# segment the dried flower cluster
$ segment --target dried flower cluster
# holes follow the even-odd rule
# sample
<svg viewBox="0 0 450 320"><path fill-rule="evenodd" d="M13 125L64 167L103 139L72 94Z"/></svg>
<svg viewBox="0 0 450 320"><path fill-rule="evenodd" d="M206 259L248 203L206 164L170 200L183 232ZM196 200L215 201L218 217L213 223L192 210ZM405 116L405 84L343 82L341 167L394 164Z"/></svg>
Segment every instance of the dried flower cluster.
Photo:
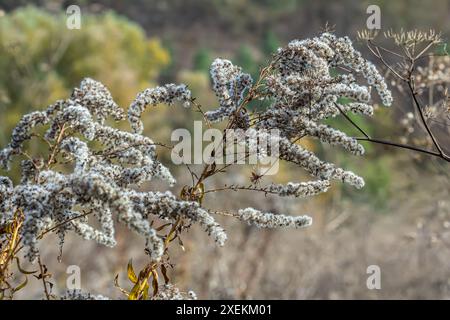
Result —
<svg viewBox="0 0 450 320"><path fill-rule="evenodd" d="M179 215L197 221L212 235L221 246L227 237L211 216L196 203L177 200L169 191L164 193L138 192L133 187L156 177L173 184L175 180L166 167L156 160L155 145L152 140L138 133L131 133L110 127L104 124L106 117L111 115L117 120L122 119L124 113L113 101L110 94L103 85L91 79L85 79L68 100L59 102L44 111L37 111L23 117L14 130L10 144L0 152L0 161L5 169L14 155L21 154L24 142L32 137L32 130L39 125L49 125L45 137L51 143L55 143L54 148L63 151L73 163L73 171L68 173L59 172L50 168L51 162L41 168L32 160L22 160L22 183L14 187L11 181L6 176L1 179L2 219L6 224L17 210L24 212L25 218L22 234L24 244L29 248L28 255L32 261L38 256L37 239L45 230L68 220L72 220L57 229L62 245L66 231L72 230L88 240L94 240L106 246L114 246L114 217L132 230L146 238L148 251L154 260L159 260L163 253L163 243L149 223L148 216L153 215L166 219L176 219ZM148 93L169 101L172 95L180 92L169 84L164 90L145 91L139 95L129 109L135 108ZM94 229L86 219L73 219L82 216L87 212L93 212L101 225L101 230ZM104 147L94 151L88 145L94 141L99 143ZM134 113L129 112L130 123L134 125ZM186 96L190 94L184 88ZM80 206L83 211L77 211Z"/></svg>
<svg viewBox="0 0 450 320"><path fill-rule="evenodd" d="M369 36L369 32L361 32L359 37L365 40L368 48L372 53L389 71L389 79L391 83L402 95L409 96L411 100L412 109L403 110L403 117L400 121L402 131L400 135L400 147L419 152L414 155L415 160L423 159L424 154L438 157L446 161L450 161L450 156L446 153L444 145L445 136L448 132L448 122L450 118L450 113L448 87L450 80L450 60L447 50L447 45L443 40L438 32L431 30L425 32L417 30L407 31L400 30L399 32L390 31L383 33L387 43L386 47L382 47L371 41L375 38Z"/></svg>
<svg viewBox="0 0 450 320"><path fill-rule="evenodd" d="M279 215L271 213L263 213L253 208L247 208L238 211L238 216L240 220L246 222L250 225L255 225L261 228L289 227L299 228L310 226L312 223L312 219L308 216L291 216Z"/></svg>
<svg viewBox="0 0 450 320"><path fill-rule="evenodd" d="M53 230L59 235L61 247L67 231L72 231L84 238L111 247L116 243L114 233L116 220L146 239L146 250L152 259L146 274L157 279L155 274L157 267L164 268L160 263L169 243L192 222L198 222L219 246L224 244L228 236L212 216L212 211L202 207L205 180L215 173L215 164L208 164L198 180L178 198L171 192L141 191L139 185L156 177L172 186L177 182L168 169L157 160L156 145L151 139L143 135L142 113L148 105L169 104L179 101L187 107L195 102L186 86L170 84L141 92L128 108L128 120L133 132L126 131L107 125L113 120L119 121L126 118L126 112L114 102L108 90L100 83L87 78L74 91L69 99L56 102L45 110L33 112L24 116L13 131L11 141L0 153L0 165L7 170L14 157L21 156L21 182L15 185L8 177L0 177L0 222L2 226L13 222L18 211L25 217L19 233L31 261L39 256L38 242L45 233ZM370 87L358 84L355 75L360 74L375 88L385 105L391 105L392 98L384 80L373 65L362 57L348 38L339 38L327 32L316 38L292 42L278 51L270 65L262 71L260 78L254 85L250 76L227 60L217 58L211 66L213 89L219 101L218 109L204 113L207 120L213 122L228 120L228 128L245 130L245 143L260 156L270 156L297 164L318 179L310 182L293 182L259 187L253 186L245 189L292 197L309 197L329 190L331 179L340 180L359 188L364 186L364 180L355 174L319 159L315 154L295 142L305 137L313 137L324 143L341 146L352 154L363 155L364 149L353 137L319 122L348 111L368 115L374 113L370 101ZM289 216L264 212L248 207L232 215L245 222L264 228L309 226L313 220L307 216ZM29 155L26 151L26 142L33 138L42 138L49 146L48 155ZM168 284L158 292L156 298L169 299L185 297ZM268 100L270 104L264 111L252 112L245 108L249 102L256 99ZM172 228L168 235L161 235L151 222L156 218L164 219ZM66 299L92 299L96 297L76 291L65 294ZM257 141L270 139L278 148L259 149ZM98 219L100 229L93 227L92 218ZM141 280L133 276L133 281L139 290ZM47 131L41 137L38 126ZM278 135L267 134L275 129L279 131ZM349 99L350 103L341 103L342 98ZM333 70L346 71L335 74Z"/></svg>
<svg viewBox="0 0 450 320"><path fill-rule="evenodd" d="M109 298L102 295L94 295L90 293L86 292L84 292L78 289L73 289L75 290L67 290L65 294L61 296L61 300L110 300Z"/></svg>
<svg viewBox="0 0 450 320"><path fill-rule="evenodd" d="M247 129L249 149L253 140L260 139L268 130L279 129L279 136L273 136L269 139L276 139L279 147L278 153L270 155L298 164L320 180L316 187L323 192L327 190L331 179L340 180L360 188L364 186L364 180L350 171L346 171L322 160L295 142L305 137L312 137L331 145L338 145L356 155L363 155L364 148L357 140L340 131L320 122L325 119L336 116L348 111L369 116L373 114L373 108L370 104L370 87L359 84L355 77L359 74L365 78L368 84L376 89L384 105L389 106L392 102L392 97L383 78L372 63L364 59L360 53L356 51L348 37L339 38L329 33L325 33L317 38L291 41L285 48L280 48L263 79L263 84L252 87L247 75L229 61L216 58L211 68L214 89L219 101L219 109L206 113L210 120L222 120L233 116L233 123L235 128ZM254 97L270 101L269 107L252 118L241 108L242 92L246 89L254 93ZM278 185L277 190L280 195L293 195L297 196L302 193L295 192L292 183L283 188ZM343 98L349 99L348 103L341 103Z"/></svg>
<svg viewBox="0 0 450 320"><path fill-rule="evenodd" d="M217 59L212 63L210 71L213 84L213 90L218 98L219 102L219 108L216 110L206 112L206 116L210 122L220 122L234 113L244 98L245 90L251 86L253 81L250 75L242 72L241 68L233 65L231 61L223 59Z"/></svg>
<svg viewBox="0 0 450 320"><path fill-rule="evenodd" d="M153 299L158 300L197 300L197 296L195 292L193 291L188 291L187 293L179 291L181 290L175 286L170 284L167 284L162 286L161 287L158 292Z"/></svg>

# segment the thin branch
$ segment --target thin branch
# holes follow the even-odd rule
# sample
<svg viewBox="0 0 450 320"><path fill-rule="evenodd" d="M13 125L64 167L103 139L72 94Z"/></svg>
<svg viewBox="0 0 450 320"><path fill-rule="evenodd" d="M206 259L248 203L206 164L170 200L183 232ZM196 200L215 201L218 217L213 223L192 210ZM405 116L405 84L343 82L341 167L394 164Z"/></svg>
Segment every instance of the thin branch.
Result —
<svg viewBox="0 0 450 320"><path fill-rule="evenodd" d="M419 114L422 122L427 132L432 140L434 145L438 151L440 156L444 159L448 161L450 161L450 157L445 154L445 153L440 146L430 128L427 123L421 107L416 95L415 91L411 83L411 81L408 81L408 87L410 91L417 109L418 109Z"/></svg>
<svg viewBox="0 0 450 320"><path fill-rule="evenodd" d="M269 186L262 187L250 186L242 186L234 185L228 186L226 185L223 187L211 189L205 191L204 194L209 193L211 193L221 191L236 191L240 190L247 191L256 191L263 192L266 194L277 194L277 192L275 192L265 189L269 187Z"/></svg>
<svg viewBox="0 0 450 320"><path fill-rule="evenodd" d="M46 277L47 276L46 271L41 261L41 258L39 254L38 258L38 262L40 270L40 276L42 280L44 288L45 295L47 300L50 300L50 294L48 291Z"/></svg>
<svg viewBox="0 0 450 320"><path fill-rule="evenodd" d="M405 81L408 79L406 79L402 76L390 65L386 62L382 55L378 46L374 46L376 51L376 52L369 46L370 42L368 42L368 47L371 52L378 58L379 58L382 63L401 80Z"/></svg>
<svg viewBox="0 0 450 320"><path fill-rule="evenodd" d="M60 223L50 228L43 231L37 238L38 239L42 239L43 236L48 233L53 231L66 224L77 219L84 217L92 213L93 212L92 210L90 211L77 216L75 216L63 221Z"/></svg>
<svg viewBox="0 0 450 320"><path fill-rule="evenodd" d="M361 137L357 137L354 139L361 141L365 141L380 144L411 150L427 154L438 157L450 162L450 158L444 158L440 153L408 145L404 144L397 143L389 141L371 138Z"/></svg>
<svg viewBox="0 0 450 320"><path fill-rule="evenodd" d="M357 129L362 133L365 137L370 139L369 135L360 127L341 109L337 103L334 103L335 105L343 116Z"/></svg>

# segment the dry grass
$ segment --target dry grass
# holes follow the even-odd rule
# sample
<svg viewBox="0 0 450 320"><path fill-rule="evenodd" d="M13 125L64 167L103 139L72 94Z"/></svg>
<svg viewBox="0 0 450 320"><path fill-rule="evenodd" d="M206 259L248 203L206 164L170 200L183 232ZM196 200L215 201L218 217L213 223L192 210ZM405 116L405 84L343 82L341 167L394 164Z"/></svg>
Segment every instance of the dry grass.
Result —
<svg viewBox="0 0 450 320"><path fill-rule="evenodd" d="M450 299L450 207L448 178L444 175L436 176L410 164L398 163L402 170L397 172L387 206L387 213L380 213L370 205L360 205L335 193L331 199L320 199L307 202L297 200L276 202L271 198L261 196L249 198L250 193L235 192L218 195L212 202L230 207L264 202L274 209L289 209L291 213L312 213L314 220L313 228L304 230L259 230L225 218L221 221L230 235L229 243L223 248L217 249L198 228L194 227L183 237L185 252L178 249L171 260L176 264L176 273L169 271L170 279L184 290L192 289L203 299L238 298L261 299ZM52 272L56 292L65 290L66 272L67 265L76 264L81 268L82 288L95 293L99 292L112 297L120 298L121 294L112 281L115 274L119 274L119 283L127 285L125 270L129 258L133 258L135 266L144 266L145 257L140 239L124 230L118 230L118 247L113 250L73 237L67 240L62 264L56 261L57 249L51 236L42 245L42 258ZM366 267L373 264L381 267L381 290L368 290L366 286ZM42 298L42 287L39 281L31 279L26 291L16 293L18 298Z"/></svg>

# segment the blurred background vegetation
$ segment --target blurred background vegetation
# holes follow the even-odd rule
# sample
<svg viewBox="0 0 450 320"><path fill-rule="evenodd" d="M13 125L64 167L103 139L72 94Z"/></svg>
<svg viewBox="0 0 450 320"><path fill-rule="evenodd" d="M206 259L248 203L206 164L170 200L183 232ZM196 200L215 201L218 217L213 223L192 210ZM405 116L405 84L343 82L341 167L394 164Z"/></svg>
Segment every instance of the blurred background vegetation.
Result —
<svg viewBox="0 0 450 320"><path fill-rule="evenodd" d="M133 1L103 0L90 1L22 0L0 0L0 147L8 142L13 127L24 112L41 108L59 99L66 98L83 77L91 77L105 84L119 104L126 108L138 91L150 86L170 82L187 83L200 103L207 109L217 103L210 90L209 67L214 57L228 58L255 77L274 51L292 39L310 37L321 31L326 24L333 27L337 34L356 38L356 31L365 28L367 16L366 9L369 4L378 4L381 8L382 29L417 28L442 30L445 39L450 31L450 4L448 0L425 1L289 0L137 0ZM448 197L448 166L437 161L374 145L366 145L367 155L362 160L307 141L311 147L323 157L355 171L365 178L367 187L360 191L353 191L336 183L331 194L320 197L309 206L294 205L294 212L310 208L321 234L344 212L367 212L364 222L345 219L342 224L349 223L341 237L347 241L359 241L347 234L356 228L373 221L374 217L398 213L401 203L412 198L430 200L430 206L441 201L418 194L423 183L430 183ZM397 95L393 109L378 108L374 120L357 117L352 118L374 136L396 139L401 134L396 123L410 109L410 103ZM180 127L191 127L193 118L200 119L198 115L184 111L174 112L172 108L154 108L146 117L146 132L157 141L168 142L171 130ZM354 297L358 292L346 288L344 283L327 291L326 279L318 277L312 285L325 286L324 291L304 292L293 291L284 297ZM430 294L413 291L409 297L429 296L450 298L450 272L448 264L439 266L447 271L437 280L439 287L426 287ZM80 5L82 14L82 26L80 30L67 30L65 8L73 4ZM179 280L204 294L215 288L211 283L195 285L202 278L186 279L179 273ZM275 298L262 284L254 286L253 291L246 287L244 297ZM254 235L245 227L242 231L242 242L233 243L242 247ZM231 293L219 291L215 297L242 297L231 284ZM412 285L406 280L387 293L387 297L400 294L402 286ZM287 179L300 173L283 167L281 176ZM342 120L332 120L334 125L353 134ZM191 249L193 258L202 259L200 250ZM416 270L412 282L417 281L422 271ZM369 56L361 43L358 48ZM415 220L408 225L415 230ZM236 201L246 202L245 195ZM417 211L417 219L421 218L422 211ZM333 274L339 278L336 265ZM195 261L192 268L200 268ZM375 293L367 293L366 297L372 297ZM278 284L288 280L282 277ZM231 265L239 263L231 260Z"/></svg>

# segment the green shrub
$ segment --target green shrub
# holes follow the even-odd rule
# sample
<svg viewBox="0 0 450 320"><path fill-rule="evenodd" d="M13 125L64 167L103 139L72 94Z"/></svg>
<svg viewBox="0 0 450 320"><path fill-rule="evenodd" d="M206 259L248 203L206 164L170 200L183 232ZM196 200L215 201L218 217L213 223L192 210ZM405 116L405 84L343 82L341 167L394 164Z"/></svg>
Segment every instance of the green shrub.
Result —
<svg viewBox="0 0 450 320"><path fill-rule="evenodd" d="M0 112L8 115L0 117L0 144L4 145L9 137L5 136L5 132L9 132L21 114L34 108L42 107L59 99L67 97L71 90L82 78L89 76L101 81L111 88L115 99L120 104L126 106L132 99L137 91L149 86L153 83L163 67L169 63L170 55L157 38L148 39L143 29L136 24L111 12L98 15L83 15L81 30L69 30L66 26L66 14L53 15L45 11L30 6L16 10L0 19L0 101Z"/></svg>

